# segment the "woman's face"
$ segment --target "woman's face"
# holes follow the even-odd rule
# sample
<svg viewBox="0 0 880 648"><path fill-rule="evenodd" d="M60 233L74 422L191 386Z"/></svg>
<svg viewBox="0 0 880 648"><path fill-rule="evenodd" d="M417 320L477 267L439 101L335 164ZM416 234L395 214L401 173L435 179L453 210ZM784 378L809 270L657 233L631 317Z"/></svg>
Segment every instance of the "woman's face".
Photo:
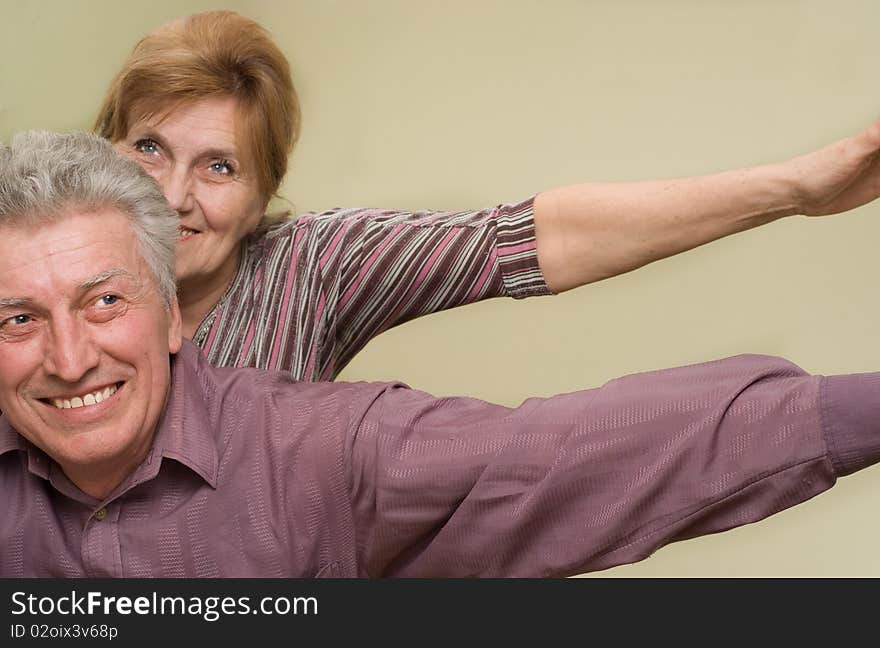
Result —
<svg viewBox="0 0 880 648"><path fill-rule="evenodd" d="M161 186L167 199L180 216L180 237L177 249L176 275L184 302L188 291L199 293L225 290L238 268L238 242L256 227L262 217L267 201L261 194L251 165L236 137L237 101L231 96L205 99L181 106L166 116L134 122L125 138L115 143L118 150L141 165Z"/></svg>

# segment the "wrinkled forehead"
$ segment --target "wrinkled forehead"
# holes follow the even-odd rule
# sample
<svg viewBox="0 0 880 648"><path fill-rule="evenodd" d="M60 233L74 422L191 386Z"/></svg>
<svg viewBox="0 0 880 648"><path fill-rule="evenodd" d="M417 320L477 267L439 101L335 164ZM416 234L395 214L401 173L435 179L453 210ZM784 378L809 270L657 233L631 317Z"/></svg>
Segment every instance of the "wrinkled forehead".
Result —
<svg viewBox="0 0 880 648"><path fill-rule="evenodd" d="M148 287L154 283L141 254L134 231L127 217L119 210L108 208L93 210L70 208L62 212L42 217L3 223L0 227L0 300L39 299L50 302L55 294L60 299L63 294L86 289L115 277L125 276L131 281Z"/></svg>

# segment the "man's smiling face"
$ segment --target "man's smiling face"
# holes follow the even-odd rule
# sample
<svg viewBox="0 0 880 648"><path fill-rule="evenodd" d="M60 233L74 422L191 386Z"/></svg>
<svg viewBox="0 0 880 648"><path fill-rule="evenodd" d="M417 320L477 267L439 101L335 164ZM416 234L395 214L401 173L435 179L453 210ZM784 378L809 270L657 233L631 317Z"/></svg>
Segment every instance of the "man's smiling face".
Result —
<svg viewBox="0 0 880 648"><path fill-rule="evenodd" d="M37 225L0 225L0 408L20 434L45 451L84 492L102 498L138 466L148 452L166 399L170 378L169 353L176 353L181 346L180 319L176 301L167 308L156 288L156 283L139 251L136 237L125 215L113 209L87 211L71 209L62 216Z"/></svg>

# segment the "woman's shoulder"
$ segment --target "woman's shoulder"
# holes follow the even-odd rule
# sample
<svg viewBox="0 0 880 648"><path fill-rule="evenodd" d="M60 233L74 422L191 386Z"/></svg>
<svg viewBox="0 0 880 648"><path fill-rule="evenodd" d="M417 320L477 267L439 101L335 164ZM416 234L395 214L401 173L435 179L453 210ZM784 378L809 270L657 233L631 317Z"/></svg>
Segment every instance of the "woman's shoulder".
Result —
<svg viewBox="0 0 880 648"><path fill-rule="evenodd" d="M296 215L288 213L277 216L269 216L266 220L268 224L257 230L256 237L268 240L293 236L298 230L322 224L331 224L341 225L348 221L359 219L377 210L360 207L356 208L349 208L335 207L321 211L311 211Z"/></svg>
<svg viewBox="0 0 880 648"><path fill-rule="evenodd" d="M270 255L276 250L290 248L292 242L299 241L305 243L313 239L323 239L327 236L346 229L363 218L370 210L363 208L345 208L337 207L321 211L311 211L298 215L286 214L269 218L248 237L246 246L250 256L258 258Z"/></svg>

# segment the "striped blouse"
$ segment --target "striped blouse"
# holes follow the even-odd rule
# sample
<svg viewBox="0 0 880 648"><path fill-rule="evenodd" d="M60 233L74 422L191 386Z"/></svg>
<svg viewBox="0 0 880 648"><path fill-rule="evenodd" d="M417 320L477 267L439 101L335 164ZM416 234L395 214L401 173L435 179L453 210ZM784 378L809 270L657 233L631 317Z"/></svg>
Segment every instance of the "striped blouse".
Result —
<svg viewBox="0 0 880 648"><path fill-rule="evenodd" d="M214 366L256 367L290 372L297 380L332 380L369 340L388 329L416 317L492 297L507 296L518 298L549 293L537 262L531 199L476 212L403 212L369 209L335 209L286 221L242 242L241 264L228 290L192 336Z"/></svg>

